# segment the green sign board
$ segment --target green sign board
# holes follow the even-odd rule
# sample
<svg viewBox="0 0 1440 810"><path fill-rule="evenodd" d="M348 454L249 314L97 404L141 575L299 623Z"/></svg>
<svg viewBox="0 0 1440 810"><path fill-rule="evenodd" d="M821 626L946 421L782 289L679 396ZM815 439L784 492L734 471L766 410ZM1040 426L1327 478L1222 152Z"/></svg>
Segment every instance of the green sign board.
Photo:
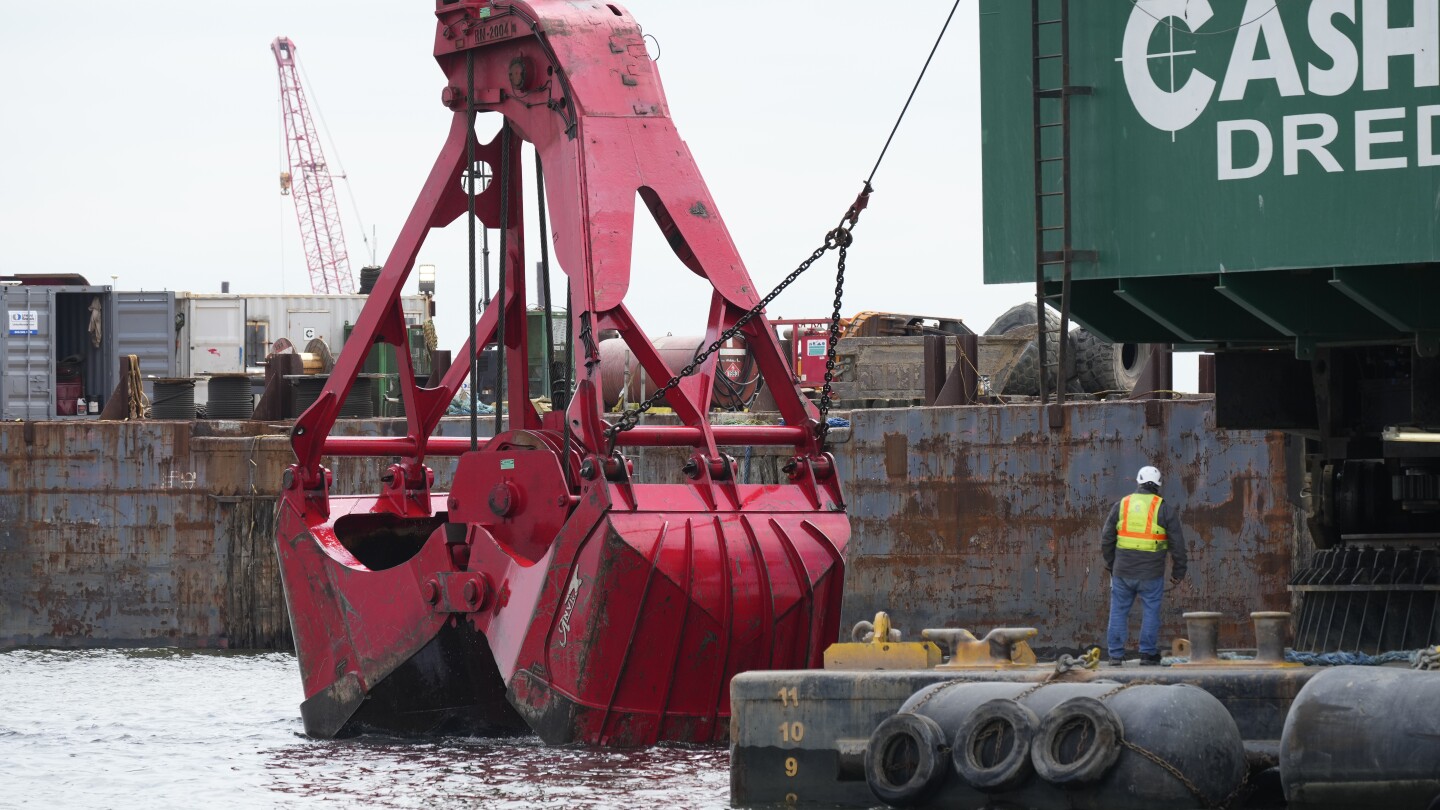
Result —
<svg viewBox="0 0 1440 810"><path fill-rule="evenodd" d="M1043 187L1053 187L1063 166L1070 172L1070 248L1096 254L1072 267L1075 280L1151 278L1318 268L1391 267L1440 262L1440 0L1069 0L1067 17L1070 86L1089 89L1069 97L1069 160L1041 164ZM1041 65L1040 85L1058 86L1059 60L1036 60L1031 1L980 0L984 138L985 278L988 283L1035 281L1036 165L1035 65ZM1040 51L1057 52L1059 26L1041 26ZM1059 0L1043 0L1040 16L1059 15ZM1060 103L1048 101L1041 115L1059 117ZM1050 127L1040 137L1059 138L1059 127ZM1059 152L1042 142L1041 154Z"/></svg>

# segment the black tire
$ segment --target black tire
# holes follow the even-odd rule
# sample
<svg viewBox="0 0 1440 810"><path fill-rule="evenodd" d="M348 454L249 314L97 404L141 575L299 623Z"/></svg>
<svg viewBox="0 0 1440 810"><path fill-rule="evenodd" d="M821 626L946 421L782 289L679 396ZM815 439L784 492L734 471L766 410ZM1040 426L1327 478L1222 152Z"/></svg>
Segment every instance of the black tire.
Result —
<svg viewBox="0 0 1440 810"><path fill-rule="evenodd" d="M1075 348L1075 376L1085 393L1129 393L1134 389L1151 354L1149 344L1113 344L1105 342L1087 330L1077 329L1071 334Z"/></svg>
<svg viewBox="0 0 1440 810"><path fill-rule="evenodd" d="M989 328L985 331L984 335L1003 335L1018 328L1034 326L1038 322L1036 304L1032 301L1013 306L996 319ZM1047 306L1047 322L1051 331L1059 328L1060 315L1052 308Z"/></svg>
<svg viewBox="0 0 1440 810"><path fill-rule="evenodd" d="M1032 710L1010 699L996 699L980 704L957 727L951 753L953 765L958 776L969 786L984 792L1001 792L1016 789L1029 779L1033 771L1030 749L1040 721Z"/></svg>
<svg viewBox="0 0 1440 810"><path fill-rule="evenodd" d="M921 804L937 791L948 775L949 758L944 755L946 747L945 735L937 723L928 717L901 712L890 717L880 723L870 737L864 757L866 780L876 798L892 807L907 807Z"/></svg>
<svg viewBox="0 0 1440 810"><path fill-rule="evenodd" d="M1032 339L1030 343L1015 361L1000 393L1009 396L1037 396L1039 392L1039 351L1036 341ZM1052 367L1047 370L1046 383L1047 391L1054 392L1057 388L1056 368ZM1067 375L1067 391L1074 393L1082 393L1072 373ZM1022 336L1028 333L1033 337L1036 330L1034 324L1012 330L1011 334ZM1047 344L1047 362L1052 362L1058 346L1053 344L1054 334L1046 336L1053 341ZM1075 353L1072 332L1067 365L1073 370ZM1058 321L1054 327L1058 330Z"/></svg>
<svg viewBox="0 0 1440 810"><path fill-rule="evenodd" d="M1110 708L1097 699L1089 697L1075 697L1062 702L1051 710L1042 721L1031 747L1032 763L1037 774L1046 781L1058 785L1076 785L1092 783L1104 777L1118 759L1124 734L1121 721Z"/></svg>

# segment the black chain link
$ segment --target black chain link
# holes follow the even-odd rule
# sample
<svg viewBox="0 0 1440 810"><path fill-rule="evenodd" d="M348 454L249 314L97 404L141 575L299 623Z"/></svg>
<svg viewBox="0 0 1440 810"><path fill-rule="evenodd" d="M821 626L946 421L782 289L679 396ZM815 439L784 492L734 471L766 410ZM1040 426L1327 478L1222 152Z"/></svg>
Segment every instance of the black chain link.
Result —
<svg viewBox="0 0 1440 810"><path fill-rule="evenodd" d="M618 435L637 426L642 415L657 405L687 377L692 375L712 355L738 334L780 294L829 251L837 249L839 255L834 304L829 331L829 349L821 401L819 405L820 419L817 431L822 443L828 429L827 422L836 354L835 345L838 340L847 250L853 242L851 231L868 202L872 189L868 181L857 199L847 211L839 226L828 233L823 244L818 248L756 305L747 311L728 329L647 399L633 408L626 409L615 423L604 431L609 445L607 452L613 452Z"/></svg>
<svg viewBox="0 0 1440 810"><path fill-rule="evenodd" d="M832 385L836 365L837 345L840 338L839 324L841 313L848 246L854 242L851 233L842 227L831 233L840 235L837 239L838 256L835 295L830 323L826 369L818 408L819 414L817 433L821 443L822 449L829 430L828 417L833 394Z"/></svg>

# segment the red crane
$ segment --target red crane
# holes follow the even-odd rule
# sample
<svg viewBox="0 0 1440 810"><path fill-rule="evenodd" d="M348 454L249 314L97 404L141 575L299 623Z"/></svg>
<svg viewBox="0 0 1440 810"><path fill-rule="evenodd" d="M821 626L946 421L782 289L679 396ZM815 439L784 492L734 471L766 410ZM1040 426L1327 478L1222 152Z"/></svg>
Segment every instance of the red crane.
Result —
<svg viewBox="0 0 1440 810"><path fill-rule="evenodd" d="M313 294L352 293L354 288L333 182L306 99L295 58L296 45L286 37L277 37L270 45L278 66L282 110L289 169L281 178L282 194L290 194L292 190Z"/></svg>

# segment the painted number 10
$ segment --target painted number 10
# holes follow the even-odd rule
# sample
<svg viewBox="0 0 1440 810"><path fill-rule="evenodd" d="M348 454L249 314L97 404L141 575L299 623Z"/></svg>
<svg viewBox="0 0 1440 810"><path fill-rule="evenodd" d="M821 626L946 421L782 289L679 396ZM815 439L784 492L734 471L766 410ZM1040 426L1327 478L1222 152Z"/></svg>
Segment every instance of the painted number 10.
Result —
<svg viewBox="0 0 1440 810"><path fill-rule="evenodd" d="M784 742L798 743L803 739L804 733L804 727L801 722L795 721L796 722L780 723L780 729L781 737Z"/></svg>
<svg viewBox="0 0 1440 810"><path fill-rule="evenodd" d="M781 688L778 693L783 706L798 706L798 691L796 687L790 687L788 688Z"/></svg>

